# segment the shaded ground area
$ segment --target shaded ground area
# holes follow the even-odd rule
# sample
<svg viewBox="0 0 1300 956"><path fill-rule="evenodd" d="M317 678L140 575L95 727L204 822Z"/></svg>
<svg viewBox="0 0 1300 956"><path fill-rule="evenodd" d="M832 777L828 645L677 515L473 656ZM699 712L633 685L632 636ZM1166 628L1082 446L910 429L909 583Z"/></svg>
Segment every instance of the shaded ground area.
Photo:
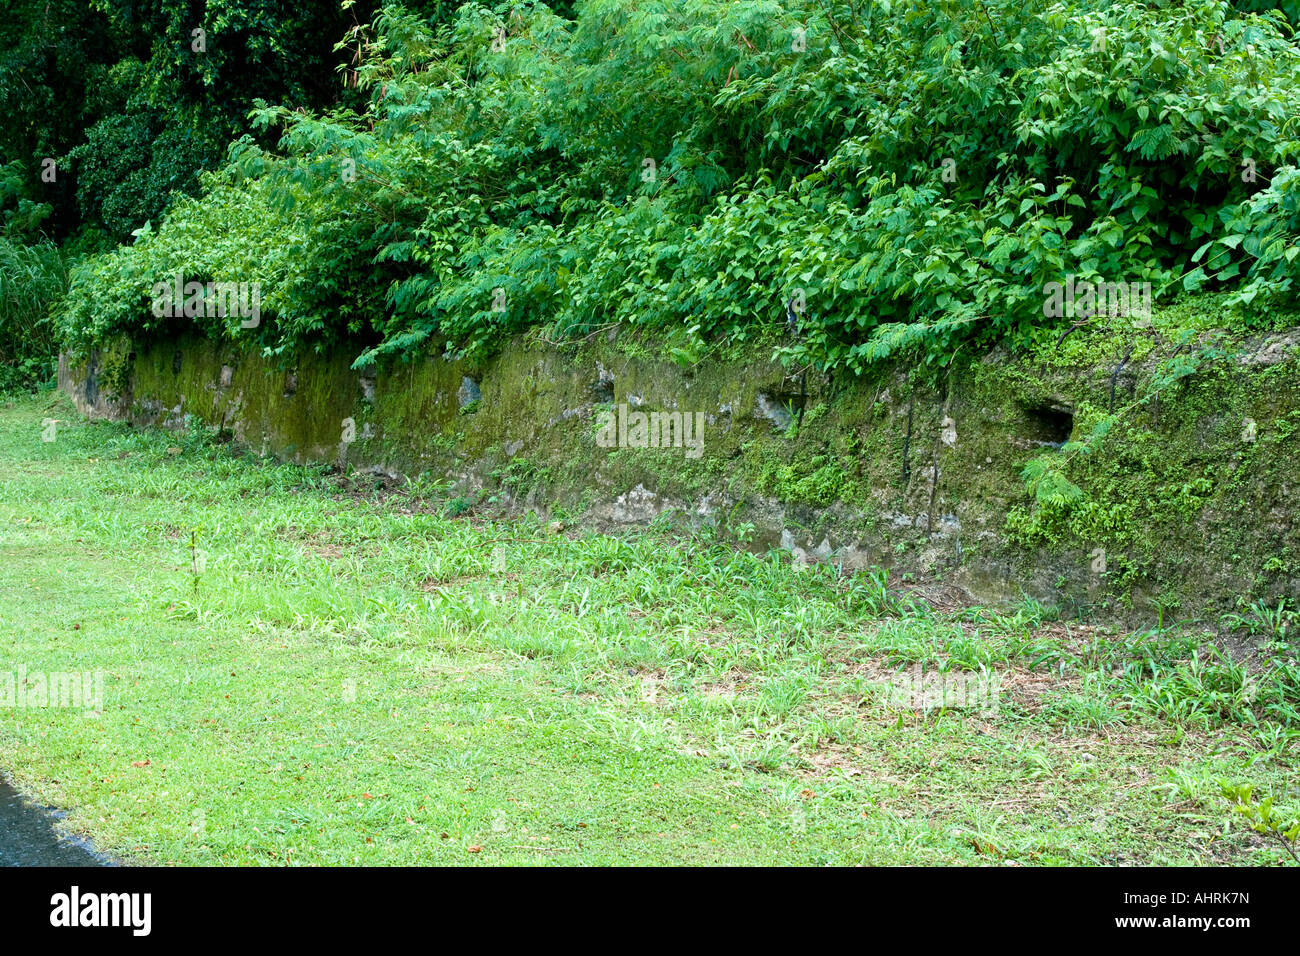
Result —
<svg viewBox="0 0 1300 956"><path fill-rule="evenodd" d="M52 819L48 813L25 802L11 786L0 777L0 866L106 866L103 860L84 845L59 838L54 829Z"/></svg>
<svg viewBox="0 0 1300 956"><path fill-rule="evenodd" d="M76 421L60 397L0 406L0 672L103 674L103 714L94 720L70 707L0 708L0 763L24 791L68 811L67 826L119 860L191 864L648 863L945 864L1294 864L1284 847L1233 807L1270 799L1279 814L1294 808L1300 695L1287 614L1125 632L1060 620L1033 602L1005 610L937 605L875 574L841 575L828 565L799 569L784 554L751 555L723 539L554 533L549 521L490 522L414 483L373 498L363 479L256 461L196 434L156 434ZM1237 658L1218 653L1209 631L1234 628ZM54 442L41 442L41 420L63 419Z"/></svg>

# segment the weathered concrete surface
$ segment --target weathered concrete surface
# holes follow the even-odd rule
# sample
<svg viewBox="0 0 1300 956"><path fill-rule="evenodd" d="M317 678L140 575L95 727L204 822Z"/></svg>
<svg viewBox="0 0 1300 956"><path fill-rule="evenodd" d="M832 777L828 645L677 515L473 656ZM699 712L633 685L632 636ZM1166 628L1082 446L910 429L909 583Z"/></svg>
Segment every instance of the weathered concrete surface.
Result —
<svg viewBox="0 0 1300 956"><path fill-rule="evenodd" d="M656 343L610 335L566 351L521 338L484 366L427 358L354 371L347 356L305 355L281 364L206 340L178 338L133 348L122 344L60 366L60 383L84 414L174 428L197 422L225 429L254 451L300 462L328 461L395 474L429 472L453 480L458 494L487 507L537 510L609 529L661 519L713 527L756 545L786 547L800 559L837 561L950 584L983 602L1013 602L1028 596L1079 612L1120 613L1129 617L1206 615L1245 600L1295 599L1300 578L1300 535L1295 518L1300 479L1293 442L1300 429L1300 333L1293 329L1234 340L1190 376L1159 386L1171 363L1192 354L1189 346L1155 330L1080 333L1042 353L1014 359L1000 352L940 370L898 364L854 382L800 381L766 358L712 360L684 369L665 359ZM704 454L693 460L680 448L599 447L600 414L618 404L633 411L703 412ZM1030 497L1021 473L1030 458L1055 455L1083 496L1068 504ZM1058 451L1063 442L1083 440L1113 408L1120 416L1088 452Z"/></svg>

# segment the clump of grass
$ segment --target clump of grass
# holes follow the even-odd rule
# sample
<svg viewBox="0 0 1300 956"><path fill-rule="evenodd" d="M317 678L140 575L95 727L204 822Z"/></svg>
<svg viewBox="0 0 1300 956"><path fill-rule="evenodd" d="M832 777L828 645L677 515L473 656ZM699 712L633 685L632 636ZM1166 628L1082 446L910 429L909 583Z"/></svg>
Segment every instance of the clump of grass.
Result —
<svg viewBox="0 0 1300 956"><path fill-rule="evenodd" d="M48 384L52 379L58 351L57 337L51 319L54 307L67 290L69 279L69 262L57 246L47 241L28 246L0 235L0 393L39 384Z"/></svg>

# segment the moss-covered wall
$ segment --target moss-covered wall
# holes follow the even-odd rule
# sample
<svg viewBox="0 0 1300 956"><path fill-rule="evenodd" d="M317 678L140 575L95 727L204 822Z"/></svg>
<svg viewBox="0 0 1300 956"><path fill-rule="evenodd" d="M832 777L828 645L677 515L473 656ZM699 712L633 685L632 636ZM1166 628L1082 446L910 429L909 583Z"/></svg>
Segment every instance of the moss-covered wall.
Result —
<svg viewBox="0 0 1300 956"><path fill-rule="evenodd" d="M85 413L176 427L195 419L227 430L253 450L290 459L449 477L467 499L513 509L530 508L607 528L662 518L712 525L757 547L784 545L802 559L823 558L953 585L982 601L1016 601L1026 594L1079 613L1204 615L1239 600L1295 598L1300 574L1300 535L1295 518L1300 476L1292 441L1300 427L1300 331L1215 338L1186 315L1163 316L1149 329L1084 330L1015 357L997 351L941 368L898 364L851 383L789 376L752 345L746 358L717 356L685 369L666 359L657 342L609 334L565 350L522 337L481 368L431 357L354 371L346 358L309 355L281 364L203 340L183 339L142 347L108 346L79 363L62 362L60 381ZM621 404L632 409L705 413L703 455L694 460L681 448L603 448L595 440L602 411ZM1068 502L1035 499L1021 474L1029 459L1046 455L1081 493ZM1112 410L1120 414L1105 436L1076 445ZM1181 360L1196 370L1160 385Z"/></svg>

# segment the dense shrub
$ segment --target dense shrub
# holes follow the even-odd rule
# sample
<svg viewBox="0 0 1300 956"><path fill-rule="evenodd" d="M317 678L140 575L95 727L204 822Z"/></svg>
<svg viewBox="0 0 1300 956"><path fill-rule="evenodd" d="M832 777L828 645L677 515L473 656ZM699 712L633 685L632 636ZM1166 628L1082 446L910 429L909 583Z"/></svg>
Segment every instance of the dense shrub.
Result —
<svg viewBox="0 0 1300 956"><path fill-rule="evenodd" d="M149 286L179 270L189 278L262 282L265 319L257 329L222 328L272 351L359 340L362 360L429 348L486 353L515 331L543 323L569 339L614 322L663 328L683 340L683 355L703 341L744 339L784 321L786 300L806 305L789 359L854 370L907 347L944 362L966 341L1031 340L1068 320L1044 316L1044 285L1067 278L1152 283L1157 294L1226 287L1243 303L1294 299L1300 210L1296 116L1300 114L1300 53L1281 12L1246 13L1225 2L1114 4L1097 0L877 3L586 0L567 21L540 4L465 5L449 27L391 7L343 40L358 56L349 81L370 94L368 110L314 114L267 105L254 112L257 128L281 132L274 153L243 137L200 201L180 203L154 233L79 273L65 315L68 337L84 342L114 331L144 332L160 325L148 312Z"/></svg>

